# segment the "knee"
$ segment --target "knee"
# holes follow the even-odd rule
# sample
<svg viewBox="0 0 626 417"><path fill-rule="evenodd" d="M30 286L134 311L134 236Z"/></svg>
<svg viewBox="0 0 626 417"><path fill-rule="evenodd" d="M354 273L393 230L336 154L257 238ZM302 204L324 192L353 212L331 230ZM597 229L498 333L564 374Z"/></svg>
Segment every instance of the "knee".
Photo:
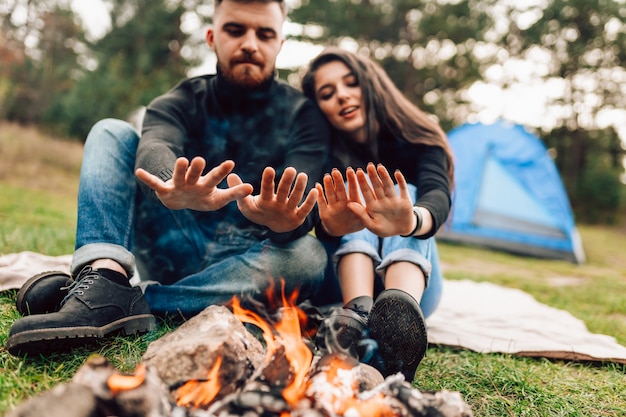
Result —
<svg viewBox="0 0 626 417"><path fill-rule="evenodd" d="M91 147L98 147L105 143L105 146L110 147L112 142L121 144L126 147L130 146L136 148L139 139L139 135L132 125L122 120L110 118L106 118L101 120L94 124L89 133L86 140L85 145L86 150Z"/></svg>
<svg viewBox="0 0 626 417"><path fill-rule="evenodd" d="M108 178L114 172L119 172L123 169L125 174L132 174L132 181L134 185L134 168L137 148L139 141L139 135L131 125L124 121L113 119L103 119L93 126L86 140L83 153L83 162L81 170L81 180L85 180L90 177L101 178Z"/></svg>
<svg viewBox="0 0 626 417"><path fill-rule="evenodd" d="M328 261L327 251L318 239L309 235L307 235L300 239L298 251L300 255L298 256L299 270L302 271L302 279L313 280L313 281L322 280Z"/></svg>
<svg viewBox="0 0 626 417"><path fill-rule="evenodd" d="M288 292L297 291L299 301L313 297L318 293L323 284L328 261L328 256L326 250L316 237L308 235L295 242L295 247L293 247L290 256L290 260L284 266L289 265L283 276L285 279L286 289Z"/></svg>

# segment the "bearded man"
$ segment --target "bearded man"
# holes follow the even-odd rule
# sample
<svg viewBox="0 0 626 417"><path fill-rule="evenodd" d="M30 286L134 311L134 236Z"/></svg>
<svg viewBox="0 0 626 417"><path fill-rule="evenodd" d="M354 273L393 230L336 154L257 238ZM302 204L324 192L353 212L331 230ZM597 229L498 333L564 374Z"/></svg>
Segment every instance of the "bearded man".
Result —
<svg viewBox="0 0 626 417"><path fill-rule="evenodd" d="M17 307L26 316L13 323L6 346L11 354L36 353L66 349L115 334L145 332L154 328L155 316L191 317L210 305L224 303L236 295L251 295L261 301L277 279L283 280L287 292L298 290L301 299L312 296L322 282L328 256L323 247L309 232L317 221L315 181L319 181L328 152L328 126L315 105L286 83L275 78L275 61L284 41L282 29L286 14L284 2L277 0L216 0L213 26L206 32L206 40L217 56L217 73L186 79L165 94L153 100L147 108L140 135L125 121L106 119L95 124L86 140L80 179L76 244L70 274L54 271L33 276L18 293ZM133 287L128 282L137 272L143 283Z"/></svg>

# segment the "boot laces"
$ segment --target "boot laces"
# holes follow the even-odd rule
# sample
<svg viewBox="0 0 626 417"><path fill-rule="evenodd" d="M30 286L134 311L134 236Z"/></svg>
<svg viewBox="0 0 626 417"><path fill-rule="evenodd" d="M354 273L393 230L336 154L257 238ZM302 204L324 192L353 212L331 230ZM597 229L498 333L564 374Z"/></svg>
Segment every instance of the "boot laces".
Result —
<svg viewBox="0 0 626 417"><path fill-rule="evenodd" d="M95 271L94 271L92 267L88 265L83 268L79 274L77 280L67 287L63 287L63 289L68 289L68 294L65 296L60 305L62 306L74 295L84 295L85 290L89 289L89 286L93 284L95 280L99 279L100 275Z"/></svg>

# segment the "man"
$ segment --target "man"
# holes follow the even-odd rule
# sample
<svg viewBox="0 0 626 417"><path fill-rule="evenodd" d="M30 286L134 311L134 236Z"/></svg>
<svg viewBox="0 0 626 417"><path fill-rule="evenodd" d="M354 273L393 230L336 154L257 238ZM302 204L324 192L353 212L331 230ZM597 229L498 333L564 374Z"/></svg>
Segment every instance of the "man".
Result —
<svg viewBox="0 0 626 417"><path fill-rule="evenodd" d="M110 119L95 124L86 141L79 190L77 240L71 269L73 280L57 272L35 276L18 293L18 309L29 315L13 323L6 347L14 354L62 349L119 332L127 334L147 331L154 327L154 314L192 316L209 305L228 301L234 295L250 294L261 298L273 280L284 279L287 291L298 290L302 297L311 296L322 281L327 257L322 245L308 234L316 220L314 209L317 192L312 185L319 179L328 148L328 129L324 118L314 105L285 83L274 79L275 61L284 41L282 30L286 8L281 0L216 0L213 27L207 31L206 42L216 52L218 73L187 79L149 105L144 118L141 139L127 123ZM136 267L142 279L157 282L142 289L128 285Z"/></svg>

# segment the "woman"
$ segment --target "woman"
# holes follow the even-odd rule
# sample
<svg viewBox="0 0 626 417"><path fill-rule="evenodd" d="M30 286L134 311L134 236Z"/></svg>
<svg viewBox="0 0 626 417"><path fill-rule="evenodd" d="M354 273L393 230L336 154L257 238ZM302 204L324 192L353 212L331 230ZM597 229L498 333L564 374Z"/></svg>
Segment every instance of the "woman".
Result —
<svg viewBox="0 0 626 417"><path fill-rule="evenodd" d="M438 124L406 98L395 86L381 67L366 57L331 46L311 61L302 81L303 94L315 101L332 126L333 168L324 178L323 185L318 184L318 203L321 221L317 235L322 239L341 236L334 258L344 306L333 312L325 324L325 333L332 332L342 348L365 361L362 341L370 336L379 345L373 363L385 376L401 371L408 381L413 381L415 371L427 348L425 318L433 312L440 299L442 281L434 235L447 218L450 210L453 175L452 154L445 134ZM383 285L377 288L378 277Z"/></svg>

